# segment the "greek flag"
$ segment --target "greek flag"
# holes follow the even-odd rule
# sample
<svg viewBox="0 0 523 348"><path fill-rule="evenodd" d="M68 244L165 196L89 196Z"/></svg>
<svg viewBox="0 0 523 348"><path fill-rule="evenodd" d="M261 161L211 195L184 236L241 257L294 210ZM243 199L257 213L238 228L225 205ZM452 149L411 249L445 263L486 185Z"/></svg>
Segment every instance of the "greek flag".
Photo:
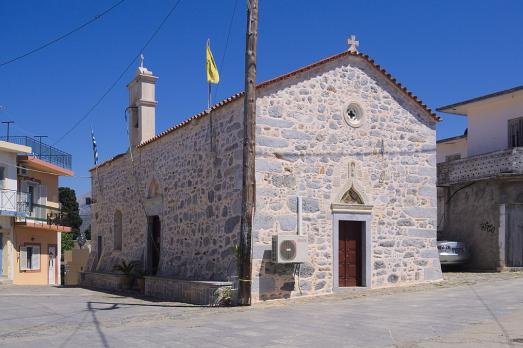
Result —
<svg viewBox="0 0 523 348"><path fill-rule="evenodd" d="M94 135L94 131L92 129L91 132L92 140L93 152L94 164L96 167L98 160L98 156L96 140Z"/></svg>

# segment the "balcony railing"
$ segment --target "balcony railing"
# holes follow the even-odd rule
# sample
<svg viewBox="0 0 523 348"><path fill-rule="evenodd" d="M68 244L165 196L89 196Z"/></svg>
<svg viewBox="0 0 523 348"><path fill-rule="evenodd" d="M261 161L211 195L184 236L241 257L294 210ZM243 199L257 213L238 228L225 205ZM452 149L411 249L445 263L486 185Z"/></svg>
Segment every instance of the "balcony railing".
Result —
<svg viewBox="0 0 523 348"><path fill-rule="evenodd" d="M18 216L23 217L26 213L26 207L28 204L28 197L27 193L19 192L12 190L2 189L0 192L0 215Z"/></svg>
<svg viewBox="0 0 523 348"><path fill-rule="evenodd" d="M26 201L22 209L26 213L22 216L19 216L17 220L19 222L37 222L44 223L50 225L58 225L63 226L65 220L66 214L59 208L43 205L32 203Z"/></svg>
<svg viewBox="0 0 523 348"><path fill-rule="evenodd" d="M467 182L486 179L503 175L523 175L523 147L516 148L463 158L463 159L448 161L437 164L438 185L448 185L458 183Z"/></svg>
<svg viewBox="0 0 523 348"><path fill-rule="evenodd" d="M27 146L32 148L32 155L39 159L66 169L72 169L72 156L67 153L33 138L25 136L0 136L0 140Z"/></svg>

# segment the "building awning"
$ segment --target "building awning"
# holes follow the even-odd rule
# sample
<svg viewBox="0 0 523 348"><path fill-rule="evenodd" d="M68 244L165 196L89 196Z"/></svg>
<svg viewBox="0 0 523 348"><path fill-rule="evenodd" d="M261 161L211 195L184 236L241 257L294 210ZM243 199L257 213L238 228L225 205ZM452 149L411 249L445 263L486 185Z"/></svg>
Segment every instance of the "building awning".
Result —
<svg viewBox="0 0 523 348"><path fill-rule="evenodd" d="M48 224L44 222L31 222L27 221L25 222L17 222L16 221L15 226L19 226L24 227L37 229L42 230L46 230L54 232L66 233L71 232L71 227L64 226L58 225L54 225Z"/></svg>
<svg viewBox="0 0 523 348"><path fill-rule="evenodd" d="M74 176L74 171L60 167L32 156L18 156L19 163L23 163L29 170L34 169L40 171L42 171L61 176Z"/></svg>

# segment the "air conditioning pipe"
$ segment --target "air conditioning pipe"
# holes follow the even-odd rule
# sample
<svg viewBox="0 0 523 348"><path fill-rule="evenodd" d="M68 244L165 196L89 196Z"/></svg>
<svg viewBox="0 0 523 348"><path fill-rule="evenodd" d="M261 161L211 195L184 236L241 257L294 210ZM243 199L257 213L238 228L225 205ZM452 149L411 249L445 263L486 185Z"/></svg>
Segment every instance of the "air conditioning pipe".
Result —
<svg viewBox="0 0 523 348"><path fill-rule="evenodd" d="M301 196L297 196L297 235L301 236L302 234L303 236L302 223L302 198Z"/></svg>

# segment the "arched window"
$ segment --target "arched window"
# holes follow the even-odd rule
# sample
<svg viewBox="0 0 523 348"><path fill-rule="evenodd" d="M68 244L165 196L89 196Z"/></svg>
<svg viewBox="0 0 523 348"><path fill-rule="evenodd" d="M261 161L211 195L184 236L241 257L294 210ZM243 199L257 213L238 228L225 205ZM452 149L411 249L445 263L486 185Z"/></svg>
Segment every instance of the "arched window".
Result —
<svg viewBox="0 0 523 348"><path fill-rule="evenodd" d="M148 191L147 198L153 198L159 195L159 186L156 180L157 179L152 179L151 183L150 183Z"/></svg>
<svg viewBox="0 0 523 348"><path fill-rule="evenodd" d="M114 245L113 249L116 250L121 250L122 248L122 235L123 223L123 219L121 211L117 210L116 209L114 216L113 235Z"/></svg>

